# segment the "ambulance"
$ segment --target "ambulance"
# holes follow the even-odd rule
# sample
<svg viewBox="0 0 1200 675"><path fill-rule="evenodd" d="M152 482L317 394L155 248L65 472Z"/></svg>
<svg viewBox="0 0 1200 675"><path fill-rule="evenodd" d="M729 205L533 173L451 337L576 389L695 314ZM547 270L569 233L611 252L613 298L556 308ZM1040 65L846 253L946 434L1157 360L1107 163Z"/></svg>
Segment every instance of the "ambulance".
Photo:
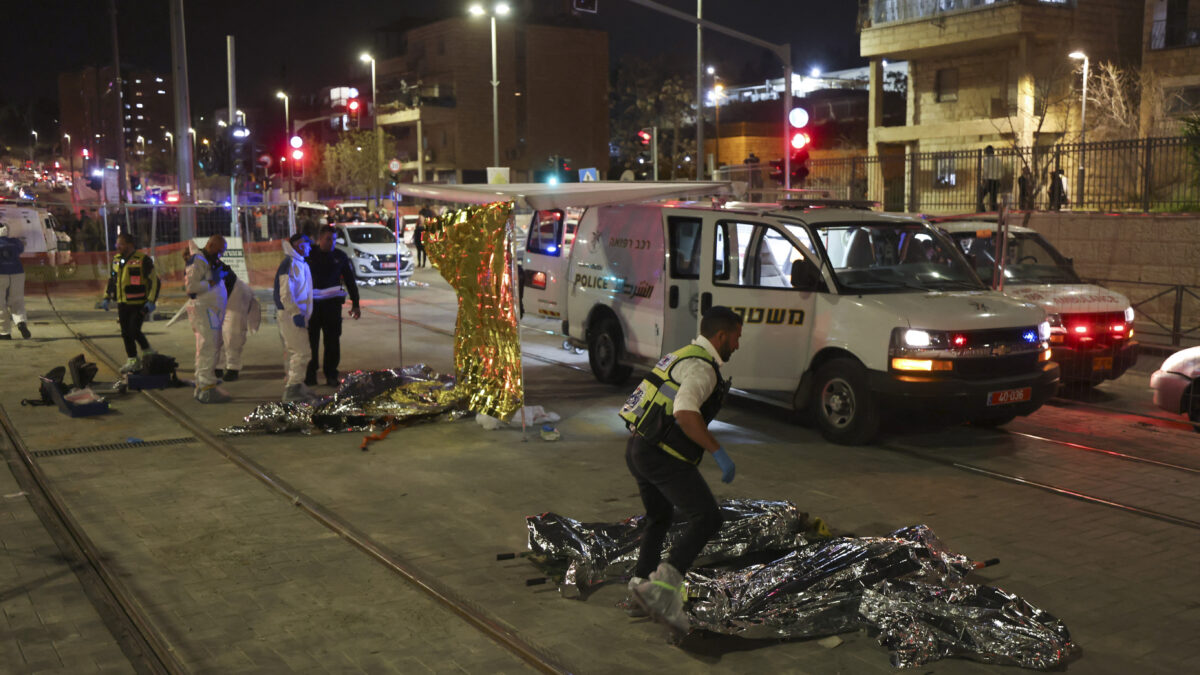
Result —
<svg viewBox="0 0 1200 675"><path fill-rule="evenodd" d="M7 226L10 237L21 239L24 245L24 251L21 256L27 265L47 265L57 274L66 274L74 271L74 261L70 236L61 230L56 219L48 210L32 206L4 203L0 203L0 223Z"/></svg>
<svg viewBox="0 0 1200 675"><path fill-rule="evenodd" d="M740 395L790 407L812 418L829 441L856 445L874 439L884 413L993 426L1034 412L1057 390L1060 368L1049 359L1049 327L1041 308L987 289L949 238L922 220L874 212L858 204L810 201L779 205L655 200L715 192L722 184L688 183L586 183L573 185L402 186L411 196L476 203L509 199L535 208L522 258L525 312L556 321L569 344L586 348L592 373L601 382L624 385L635 367L649 368L665 353L684 346L698 334L701 314L713 305L729 306L745 320L739 349L721 371Z"/></svg>
<svg viewBox="0 0 1200 675"><path fill-rule="evenodd" d="M1005 295L1040 306L1046 311L1051 330L1052 361L1059 363L1064 384L1090 387L1107 380L1118 378L1136 363L1140 345L1134 338L1134 310L1125 296L1097 285L1083 282L1076 273L1071 262L1036 231L1027 227L1010 225L1002 263L1003 283L1000 287ZM935 225L947 233L973 265L981 279L990 283L995 276L998 233L996 221L972 219L939 220Z"/></svg>

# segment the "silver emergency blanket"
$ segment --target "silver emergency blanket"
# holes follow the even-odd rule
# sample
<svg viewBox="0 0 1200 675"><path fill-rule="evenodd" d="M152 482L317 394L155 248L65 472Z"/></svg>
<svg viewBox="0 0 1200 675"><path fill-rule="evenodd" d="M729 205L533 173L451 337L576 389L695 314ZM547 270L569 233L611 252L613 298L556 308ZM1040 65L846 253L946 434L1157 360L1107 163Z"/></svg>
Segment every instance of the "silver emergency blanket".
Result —
<svg viewBox="0 0 1200 675"><path fill-rule="evenodd" d="M535 563L556 578L561 577L559 588L564 597L577 598L604 581L629 576L633 571L641 542L643 516L632 517L617 523L585 523L553 513L527 517L528 545ZM722 527L701 552L698 561L708 565L766 551L785 551L807 544L804 532L808 519L791 502L742 499L721 501ZM682 533L687 520L676 519L669 530L664 547L669 549Z"/></svg>
<svg viewBox="0 0 1200 675"><path fill-rule="evenodd" d="M1064 622L1017 596L994 587L962 583L975 564L965 556L952 552L925 525L909 526L882 537L838 537L806 544L792 517L806 518L787 502L732 500L721 503L728 519L731 510L745 516L714 538L716 552L725 552L721 568L697 567L687 573L688 612L691 628L754 639L810 638L867 629L890 652L892 665L910 669L949 656L1036 669L1054 669L1078 651ZM582 523L554 514L526 518L533 561L545 570L548 560L570 561L562 584L579 586L630 573L636 554L638 517L617 523ZM767 562L745 555L773 548L788 535L798 540L790 552ZM776 536L759 536L758 529L783 528ZM699 564L715 565L711 558Z"/></svg>
<svg viewBox="0 0 1200 675"><path fill-rule="evenodd" d="M222 432L229 434L302 432L308 434L320 432L377 431L389 425L443 416L454 420L467 414L454 390L454 376L439 374L422 363L402 368L354 372L345 376L334 394L315 403L273 402L261 404L244 418L245 424L223 428Z"/></svg>

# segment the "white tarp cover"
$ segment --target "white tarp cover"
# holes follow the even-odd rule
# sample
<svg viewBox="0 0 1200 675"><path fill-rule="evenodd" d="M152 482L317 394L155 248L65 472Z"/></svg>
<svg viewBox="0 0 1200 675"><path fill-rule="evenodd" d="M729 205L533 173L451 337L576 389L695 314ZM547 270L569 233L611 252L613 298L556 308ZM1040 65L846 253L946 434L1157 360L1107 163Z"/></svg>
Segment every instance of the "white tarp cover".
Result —
<svg viewBox="0 0 1200 675"><path fill-rule="evenodd" d="M585 207L610 204L624 204L695 195L728 194L730 190L729 182L649 182L639 183L611 181L557 184L537 183L509 184L476 184L456 185L434 184L400 184L395 189L400 194L412 197L450 202L479 204L510 200L533 209L558 209L570 207Z"/></svg>

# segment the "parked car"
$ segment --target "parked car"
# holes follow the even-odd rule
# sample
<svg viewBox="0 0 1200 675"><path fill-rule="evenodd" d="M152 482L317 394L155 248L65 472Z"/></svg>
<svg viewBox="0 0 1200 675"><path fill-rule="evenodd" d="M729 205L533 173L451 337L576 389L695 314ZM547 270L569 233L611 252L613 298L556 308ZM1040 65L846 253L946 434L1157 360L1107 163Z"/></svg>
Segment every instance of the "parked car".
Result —
<svg viewBox="0 0 1200 675"><path fill-rule="evenodd" d="M1155 405L1172 413L1185 414L1195 424L1200 425L1200 345L1179 351L1165 359L1159 369L1152 374L1150 382ZM1196 426L1195 430L1200 431L1200 426Z"/></svg>
<svg viewBox="0 0 1200 675"><path fill-rule="evenodd" d="M1117 379L1136 363L1140 345L1134 338L1134 311L1126 296L1098 285L1084 282L1075 272L1072 262L1033 229L1014 225L1008 228L1008 241L1003 262L1003 294L1039 306L1045 310L1051 329L1052 360L1060 364L1062 381L1067 384L1094 386L1106 380ZM964 220L941 220L935 225L948 234L971 263L985 284L992 285L995 270L998 233L996 222L972 218Z"/></svg>
<svg viewBox="0 0 1200 675"><path fill-rule="evenodd" d="M397 267L397 244L393 230L377 224L365 223L340 223L336 225L337 239L336 247L344 252L350 259L360 284L374 285L395 280ZM407 279L411 277L415 266L412 254L402 241L399 245L400 257L400 279Z"/></svg>

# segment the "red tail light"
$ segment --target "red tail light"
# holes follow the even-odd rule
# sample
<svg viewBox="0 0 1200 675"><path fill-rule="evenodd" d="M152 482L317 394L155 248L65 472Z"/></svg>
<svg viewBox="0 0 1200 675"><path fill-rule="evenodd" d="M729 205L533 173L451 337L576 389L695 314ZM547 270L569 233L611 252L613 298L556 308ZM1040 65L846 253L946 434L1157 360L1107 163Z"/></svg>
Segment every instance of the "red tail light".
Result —
<svg viewBox="0 0 1200 675"><path fill-rule="evenodd" d="M1083 324L1072 326L1072 332L1076 334L1082 335L1086 335L1089 331L1089 326Z"/></svg>
<svg viewBox="0 0 1200 675"><path fill-rule="evenodd" d="M546 273L539 271L535 271L530 278L530 284L533 288L542 289L546 289Z"/></svg>

